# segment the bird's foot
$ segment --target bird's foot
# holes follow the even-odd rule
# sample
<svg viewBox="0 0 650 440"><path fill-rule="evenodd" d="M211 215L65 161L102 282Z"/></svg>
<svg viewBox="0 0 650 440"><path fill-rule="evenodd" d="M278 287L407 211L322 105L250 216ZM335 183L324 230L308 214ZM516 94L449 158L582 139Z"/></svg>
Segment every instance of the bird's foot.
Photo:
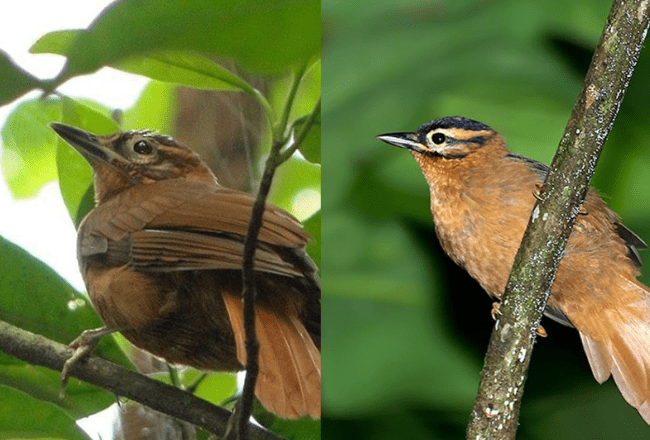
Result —
<svg viewBox="0 0 650 440"><path fill-rule="evenodd" d="M60 385L60 398L64 398L65 394L65 388L69 378L68 375L73 366L88 356L98 344L101 338L106 335L117 331L117 329L105 327L101 328L86 330L79 336L69 344L69 347L74 349L72 356L66 361L62 369Z"/></svg>
<svg viewBox="0 0 650 440"><path fill-rule="evenodd" d="M493 320L496 321L499 314L500 316L502 313L500 310L500 302L495 301L495 302L492 303L492 308L490 313Z"/></svg>
<svg viewBox="0 0 650 440"><path fill-rule="evenodd" d="M500 310L500 302L499 302L494 301L492 305L491 314L492 319L496 321L498 316L503 314ZM537 330L537 335L541 337L547 337L548 335L547 331L545 330L543 326L539 325L538 329Z"/></svg>

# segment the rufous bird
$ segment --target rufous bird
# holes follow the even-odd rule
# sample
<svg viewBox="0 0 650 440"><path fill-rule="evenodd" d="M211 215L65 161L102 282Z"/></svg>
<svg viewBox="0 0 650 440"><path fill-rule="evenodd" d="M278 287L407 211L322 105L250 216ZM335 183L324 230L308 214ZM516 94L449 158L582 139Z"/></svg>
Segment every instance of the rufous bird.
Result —
<svg viewBox="0 0 650 440"><path fill-rule="evenodd" d="M499 299L504 291L514 260L536 200L536 196L549 168L544 164L511 152L500 134L481 122L461 117L445 117L423 125L415 132L392 133L376 136L382 141L409 150L419 165L429 185L431 208L437 236L445 252L483 287L491 297ZM612 375L624 399L638 411L646 422L650 425L650 289L637 280L642 264L637 250L646 248L645 243L621 223L618 217L594 191L589 190L569 239L552 287L545 315L559 322L578 330L594 376L600 384Z"/></svg>
<svg viewBox="0 0 650 440"><path fill-rule="evenodd" d="M110 331L119 331L133 344L172 363L192 366L204 370L237 371L245 369L246 359L242 296L243 241L249 225L254 198L249 194L222 187L199 156L168 137L149 131L128 131L106 136L97 136L63 124L51 123L55 132L83 155L93 168L96 206L82 221L78 230L78 261L92 304ZM320 418L321 379L320 334L320 283L315 265L305 251L308 236L297 219L281 209L267 203L254 260L257 297L255 308L257 336L260 344L258 381L255 394L268 410L284 418L294 418L306 415Z"/></svg>

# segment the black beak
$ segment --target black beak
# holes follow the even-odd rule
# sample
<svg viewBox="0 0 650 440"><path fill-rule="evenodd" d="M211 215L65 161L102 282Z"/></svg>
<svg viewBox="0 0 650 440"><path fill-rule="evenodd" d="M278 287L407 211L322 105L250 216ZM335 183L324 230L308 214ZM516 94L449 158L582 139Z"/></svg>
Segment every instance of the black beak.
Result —
<svg viewBox="0 0 650 440"><path fill-rule="evenodd" d="M50 126L59 136L78 151L86 158L92 160L97 160L109 163L115 154L104 146L102 144L97 136L74 127L59 123L52 122Z"/></svg>
<svg viewBox="0 0 650 440"><path fill-rule="evenodd" d="M419 142L417 133L403 132L405 133L389 133L376 136L376 138L387 143L401 148L405 148L419 153L426 153L430 150L427 149Z"/></svg>

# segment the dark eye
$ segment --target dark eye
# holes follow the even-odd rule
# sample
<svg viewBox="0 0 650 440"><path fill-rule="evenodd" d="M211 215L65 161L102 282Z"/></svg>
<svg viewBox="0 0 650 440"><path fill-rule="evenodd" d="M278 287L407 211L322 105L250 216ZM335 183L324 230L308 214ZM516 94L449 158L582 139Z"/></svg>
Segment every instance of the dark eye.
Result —
<svg viewBox="0 0 650 440"><path fill-rule="evenodd" d="M140 140L134 144L133 149L136 153L145 155L148 154L152 153L153 149L151 145L147 142L143 140Z"/></svg>
<svg viewBox="0 0 650 440"><path fill-rule="evenodd" d="M446 137L444 134L440 133L435 133L431 135L431 140L433 143L438 145L444 143L446 139Z"/></svg>

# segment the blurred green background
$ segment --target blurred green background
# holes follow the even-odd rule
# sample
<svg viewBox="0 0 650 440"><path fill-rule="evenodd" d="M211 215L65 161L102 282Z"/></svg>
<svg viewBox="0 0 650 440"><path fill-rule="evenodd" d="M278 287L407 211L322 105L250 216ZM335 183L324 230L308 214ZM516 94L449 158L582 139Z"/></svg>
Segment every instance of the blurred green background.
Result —
<svg viewBox="0 0 650 440"><path fill-rule="evenodd" d="M428 187L410 154L374 139L375 134L415 130L422 123L446 115L461 115L482 121L504 134L513 151L550 164L612 3L605 0L535 1L405 1L353 2L326 0L322 1L323 55L323 195L323 330L324 334L323 431L326 438L382 439L387 438L432 439L463 438L493 322L490 317L491 300L474 281L446 257L435 238L429 210ZM594 381L576 331L545 320L549 336L537 343L521 410L518 439L648 439L650 430L635 410L627 405L611 380L600 386ZM650 241L650 51L645 48L592 182L628 227Z"/></svg>

